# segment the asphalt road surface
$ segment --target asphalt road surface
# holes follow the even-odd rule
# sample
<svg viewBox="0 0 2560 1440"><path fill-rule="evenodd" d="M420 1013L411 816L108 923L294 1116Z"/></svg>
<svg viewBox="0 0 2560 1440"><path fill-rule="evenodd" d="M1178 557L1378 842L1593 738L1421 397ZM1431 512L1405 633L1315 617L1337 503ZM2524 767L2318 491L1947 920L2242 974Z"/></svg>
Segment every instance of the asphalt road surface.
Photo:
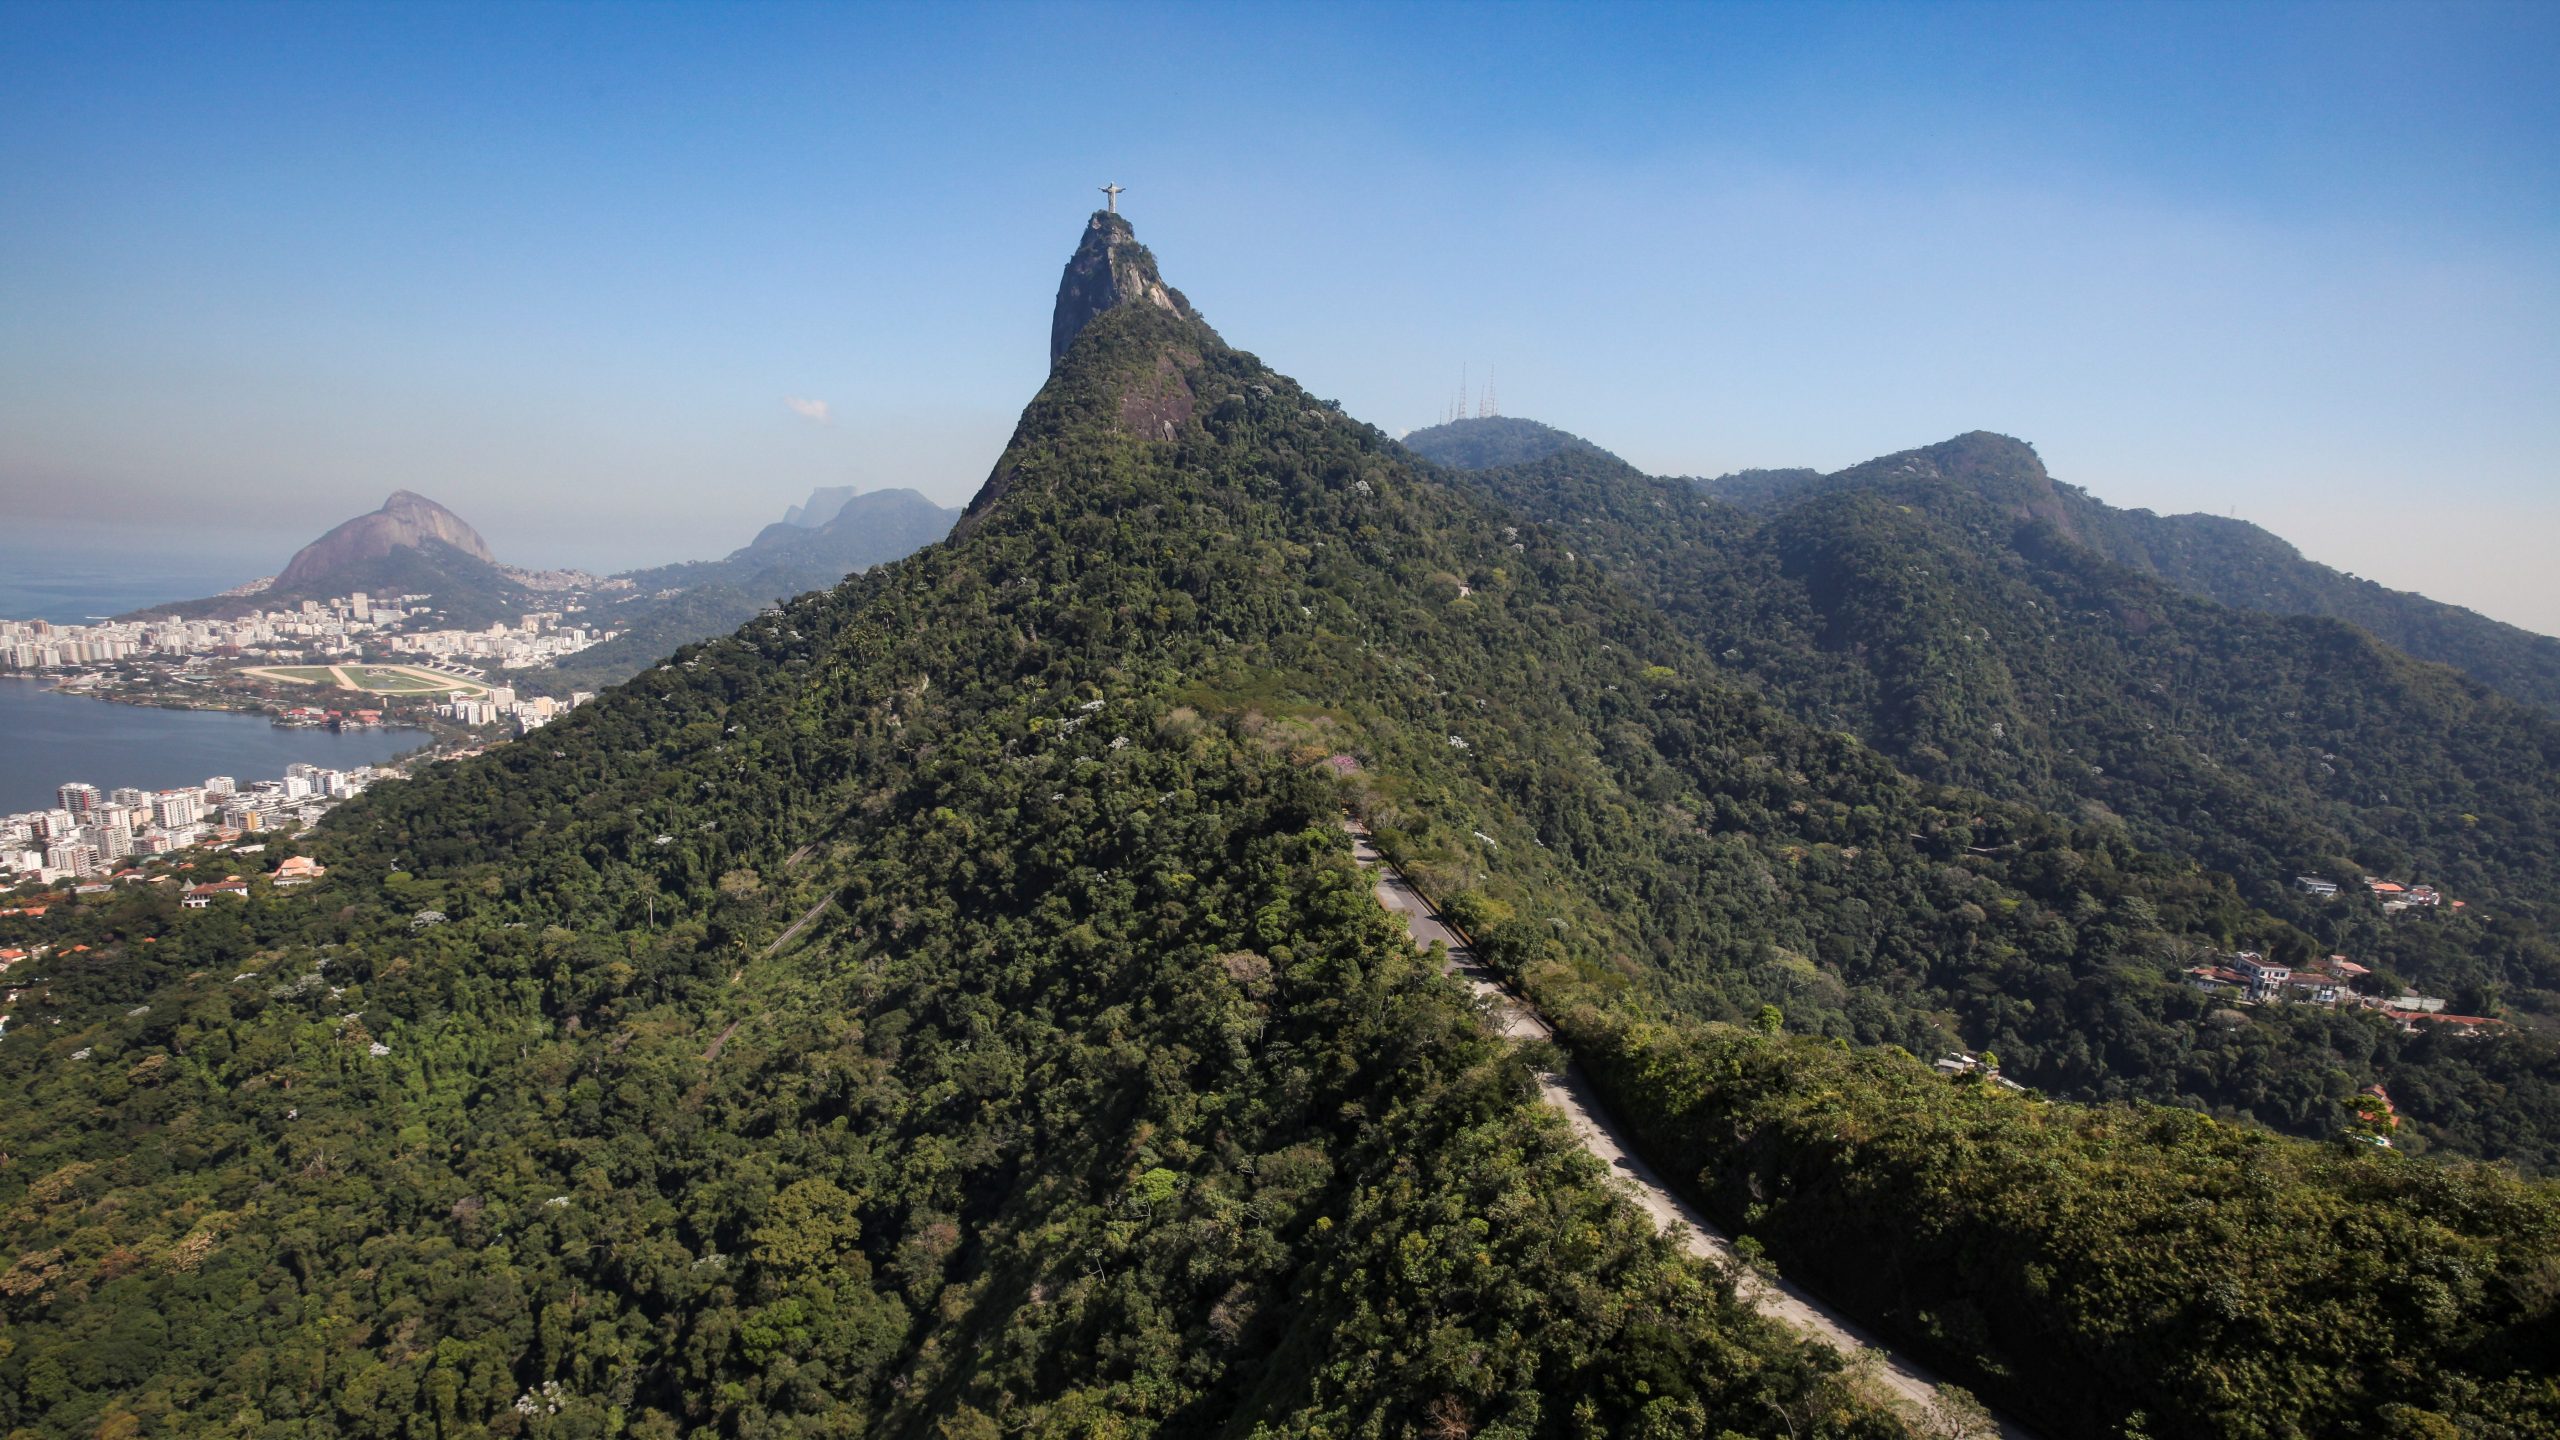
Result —
<svg viewBox="0 0 2560 1440"><path fill-rule="evenodd" d="M1668 1230L1692 1255L1741 1263L1729 1239L1671 1191L1633 1149L1632 1139L1602 1105L1581 1068L1574 1065L1561 1074L1540 1076L1544 1102L1562 1113L1588 1153L1599 1158L1659 1229ZM1382 857L1365 829L1347 821L1359 863L1374 870L1376 897L1390 910L1402 916L1418 946L1438 941L1448 948L1449 969L1489 1003L1501 1033L1518 1040L1551 1038L1551 1030L1532 1008L1502 988L1457 933L1447 926L1408 880ZM1920 1365L1882 1345L1856 1324L1788 1281L1770 1278L1744 1267L1739 1292L1757 1311L1849 1357L1871 1350L1881 1363L1876 1377L1900 1399L1925 1410L1936 1402L1941 1381ZM1995 1417L2001 1440L2036 1440L2034 1433L2003 1417Z"/></svg>

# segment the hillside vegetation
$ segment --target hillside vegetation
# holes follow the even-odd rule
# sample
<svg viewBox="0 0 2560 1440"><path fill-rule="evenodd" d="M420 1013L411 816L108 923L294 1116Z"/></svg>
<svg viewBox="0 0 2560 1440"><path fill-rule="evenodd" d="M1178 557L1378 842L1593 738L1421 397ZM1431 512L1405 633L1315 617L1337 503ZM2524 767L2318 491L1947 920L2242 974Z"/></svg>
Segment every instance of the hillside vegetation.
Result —
<svg viewBox="0 0 2560 1440"><path fill-rule="evenodd" d="M850 574L901 558L945 536L958 516L914 491L901 489L828 497L836 506L821 525L778 523L766 526L751 543L716 561L691 562L631 572L616 578L630 583L631 593L600 605L598 622L617 631L616 637L558 661L543 677L555 689L595 688L629 678L679 646L728 634L784 599L835 586Z"/></svg>
<svg viewBox="0 0 2560 1440"><path fill-rule="evenodd" d="M1753 694L1569 534L1524 520L1224 343L1186 307L1124 300L1082 324L953 538L674 656L532 737L363 796L324 828L325 885L227 910L150 914L151 896L45 919L89 943L0 1047L0 1191L11 1242L0 1406L35 1435L1815 1435L1966 1433L1874 1403L1854 1370L1745 1312L1725 1275L1662 1241L1534 1098L1530 1069L1559 1057L1506 1046L1375 905L1337 821L1346 804L1471 928L1721 1215L2056 1434L2560 1434L2548 1339L2559 1301L2550 1187L2477 1164L2288 1138L2182 1111L1981 1098L1894 1052L2016 1034L2039 1085L2248 1111L2312 1135L2344 1131L2356 1078L2326 1036L2203 1024L2204 999L2163 981L2200 952L2285 935L2289 922L2125 827L1935 783ZM2177 1245L2111 1244L2079 1211L2125 1193L2187 1225ZM2046 1392L2075 1357L2169 1314L2138 1352L2068 1399ZM2543 1154L2531 1120L2492 1143L2449 1114L2428 1122L2446 1145ZM2217 1229L2174 1207L2238 1188L2269 1197ZM1893 1260L1922 1203L1931 1265L1907 1274ZM2364 1329L2309 1344L2301 1329L2350 1313ZM2231 1273L2282 1235L2292 1262ZM2164 1290L2228 1310L2165 1312Z"/></svg>
<svg viewBox="0 0 2560 1440"><path fill-rule="evenodd" d="M2116 509L2077 487L2046 480L2033 455L1976 447L1994 468L2028 476L2047 494L2047 517L2074 541L2129 569L2158 578L2178 590L2234 608L2276 615L2344 620L2419 659L2451 666L2493 690L2547 710L2560 709L2560 638L2539 634L2410 592L2397 591L2310 560L2289 543L2254 523L2205 514L2158 515L2146 509ZM1812 469L1746 471L1693 482L1701 492L1743 508L1766 510L1804 501L1829 490L1867 486L1879 478L1873 464L1826 476ZM1972 436L1955 443L2000 442L2004 437ZM1522 455L1501 463L1519 463L1545 457Z"/></svg>
<svg viewBox="0 0 2560 1440"><path fill-rule="evenodd" d="M1534 421L1511 417L1482 417L1452 421L1410 432L1399 442L1406 448L1438 464L1465 471L1528 463L1562 453L1582 454L1616 461L1616 457L1578 436Z"/></svg>
<svg viewBox="0 0 2560 1440"><path fill-rule="evenodd" d="M2073 504L2016 441L1975 435L1841 472L1794 505L1745 509L1695 497L1686 485L1575 456L1469 476L1471 483L1554 524L1741 676L1806 720L1856 734L1920 776L2030 803L2098 827L2119 823L2143 846L2188 856L2234 879L2245 899L2291 924L2272 944L2293 960L2342 951L2478 1013L2507 1001L2545 1012L2560 1007L2560 955L2546 929L2560 905L2560 722L2331 620L2260 615L2202 601L2108 561L2081 542ZM2312 902L2291 886L2305 872L2358 886L2365 874L2437 886L2464 906L2391 918L2362 901Z"/></svg>

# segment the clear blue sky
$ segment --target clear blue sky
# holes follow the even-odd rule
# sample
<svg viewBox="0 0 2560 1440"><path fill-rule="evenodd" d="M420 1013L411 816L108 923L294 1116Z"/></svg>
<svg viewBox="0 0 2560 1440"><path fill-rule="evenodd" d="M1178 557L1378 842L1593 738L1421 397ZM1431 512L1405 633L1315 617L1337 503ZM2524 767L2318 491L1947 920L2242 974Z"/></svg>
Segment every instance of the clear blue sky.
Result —
<svg viewBox="0 0 2560 1440"><path fill-rule="evenodd" d="M1056 273L1106 179L1168 272L1228 337L1393 432L1438 419L1464 365L1493 368L1504 408L1580 432L1659 472L1846 463L1982 427L2035 441L2056 473L2120 504L2239 512L2347 568L2553 632L2560 623L2560 84L2560 5L997 7L0 5L0 521L27 531L89 522L236 548L245 576L398 486L445 500L514 561L616 567L724 552L817 484L910 485L953 503L972 493L1040 380Z"/></svg>

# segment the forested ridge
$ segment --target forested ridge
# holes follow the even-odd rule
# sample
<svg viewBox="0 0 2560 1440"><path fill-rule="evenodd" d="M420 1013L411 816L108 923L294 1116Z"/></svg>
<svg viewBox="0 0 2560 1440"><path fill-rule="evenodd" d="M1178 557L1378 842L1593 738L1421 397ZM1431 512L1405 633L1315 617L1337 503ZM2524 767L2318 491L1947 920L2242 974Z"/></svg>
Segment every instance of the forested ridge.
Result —
<svg viewBox="0 0 2560 1440"><path fill-rule="evenodd" d="M1221 341L1187 312L1124 303L1074 340L954 538L673 657L528 739L366 795L313 836L326 883L199 913L147 894L44 918L82 943L0 1046L5 1416L34 1435L1901 1435L1934 1422L1881 1408L1833 1358L1750 1317L1723 1276L1658 1239L1532 1098L1529 1054L1499 1043L1375 905L1335 821L1346 804L1474 930L1717 1213L1792 1267L1896 1277L1847 1298L2063 1434L2560 1434L2547 1339L2559 1297L2550 1186L2466 1161L2275 1137L2202 1107L2334 1135L2373 1065L2470 1084L2479 1050L2270 1018L2231 1028L2163 977L2222 946L2281 942L2292 922L2120 825L1939 784L1754 695L1566 531L1527 522ZM2107 1193L2217 1194L2234 1144L2264 1146L2277 1226L2302 1264L2253 1270L2228 1323L2167 1325L2074 1407L2035 1397L2073 1355L1995 1307L2065 1293L2053 1333L2099 1347L2230 1265L2253 1219L2125 1263L2066 1221ZM2180 1102L2083 1110L1944 1082L1909 1056L1996 1043L2010 1071L2056 1093ZM2506 1106L2403 1105L2443 1146L2535 1160L2551 1142ZM1948 1173L1947 1126L2021 1127L2025 1172ZM1894 1271L1895 1227L1829 1217L1928 1202L1943 1264ZM2376 1317L2352 1344L2302 1346L2294 1328L2353 1310ZM1836 1115L1876 1141L1844 1158Z"/></svg>
<svg viewBox="0 0 2560 1440"><path fill-rule="evenodd" d="M2160 515L2146 509L2117 509L2076 486L2046 481L2049 516L2075 541L2108 559L2190 594L2244 611L2343 620L2414 656L2454 667L2489 688L2547 710L2560 710L2560 639L2491 619L2469 609L2386 587L2308 559L2291 544L2254 523L2204 513ZM1764 509L1796 503L1828 489L1871 485L1886 466L1910 457L1896 456L1826 476L1812 469L1747 471L1693 482L1703 493L1745 508ZM1996 467L2043 476L2040 464L2014 453L2000 458ZM1461 464L1436 447L1423 452L1438 463ZM2374 524L2390 525L2388 511L2374 515ZM1543 457L1517 454L1502 464ZM1911 493L1934 499L1926 488Z"/></svg>
<svg viewBox="0 0 2560 1440"><path fill-rule="evenodd" d="M2309 560L2290 544L2250 522L2201 514L2159 516L2147 511L2121 511L2075 494L2085 518L2079 529L2085 538L2121 563L2155 574L2183 590L2239 608L2278 614L2324 616L2355 625L2413 655L2450 666L2507 695L2560 713L2560 638L2539 634L2413 592L2399 591Z"/></svg>
<svg viewBox="0 0 2560 1440"><path fill-rule="evenodd" d="M2384 1081L2466 1148L2549 1168L2560 1110L2560 1057L2531 1030L2560 1007L2560 954L2547 925L2560 906L2560 723L2333 620L2235 612L2115 565L2080 543L2073 509L2024 446L1997 436L1972 436L1788 487L1811 498L1746 510L1581 454L1469 475L1465 481L1556 524L1588 556L1675 619L1723 668L1811 722L1855 734L1922 776L2013 799L2225 875L2248 906L2284 923L2258 931L2254 946L2294 963L2339 952L2375 969L2383 993L2416 986L2468 1013L2509 1013L2524 1029L2449 1045L2378 1035L2370 1016L2260 1012L2253 1027L2294 1062ZM2113 1048L2119 1072L2139 1072L2157 1049L2113 1012L2073 1020L2082 1041ZM2390 915L2361 893L2365 875L2436 885L2463 905ZM2292 884L2306 872L2343 883L2347 897L2314 900Z"/></svg>

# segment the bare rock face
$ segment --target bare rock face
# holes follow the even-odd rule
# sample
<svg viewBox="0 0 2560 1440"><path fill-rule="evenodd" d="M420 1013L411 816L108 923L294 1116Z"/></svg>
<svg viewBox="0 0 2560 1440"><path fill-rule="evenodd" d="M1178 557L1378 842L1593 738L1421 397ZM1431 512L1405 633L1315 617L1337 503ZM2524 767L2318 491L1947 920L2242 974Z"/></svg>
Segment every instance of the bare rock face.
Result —
<svg viewBox="0 0 2560 1440"><path fill-rule="evenodd" d="M323 579L362 562L386 556L397 550L422 548L430 542L440 542L484 562L495 564L494 557L481 537L465 521L429 499L404 490L392 493L382 508L339 525L297 553L270 586L286 592Z"/></svg>
<svg viewBox="0 0 2560 1440"><path fill-rule="evenodd" d="M1137 242L1128 220L1116 214L1099 211L1091 216L1081 243L1064 270L1053 315L1051 361L1053 368L1085 326L1098 315L1123 304L1149 304L1190 317L1193 313L1184 297L1161 280L1152 254Z"/></svg>

